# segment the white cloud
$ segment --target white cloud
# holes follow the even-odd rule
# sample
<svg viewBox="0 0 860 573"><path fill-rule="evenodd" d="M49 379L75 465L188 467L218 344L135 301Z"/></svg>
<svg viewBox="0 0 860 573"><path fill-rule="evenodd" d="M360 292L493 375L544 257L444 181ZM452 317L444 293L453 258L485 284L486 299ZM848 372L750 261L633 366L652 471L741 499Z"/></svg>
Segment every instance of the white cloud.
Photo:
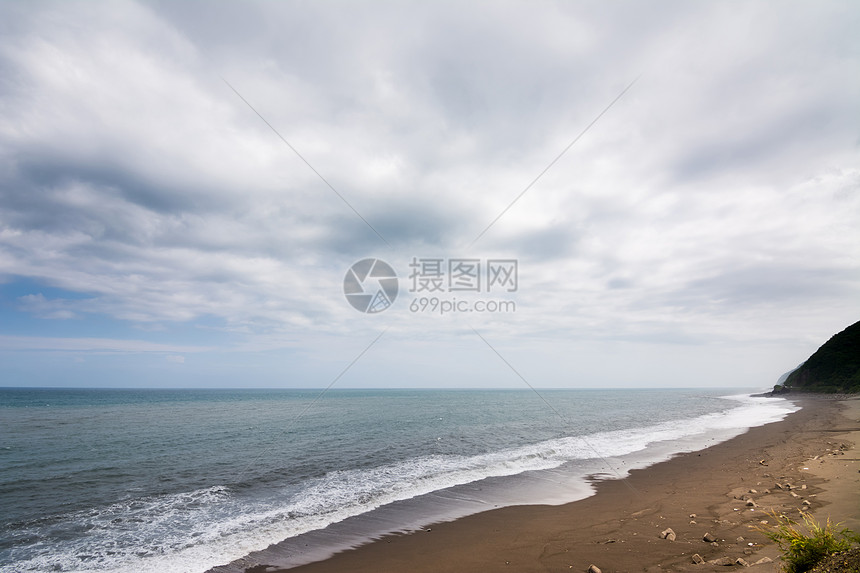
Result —
<svg viewBox="0 0 860 573"><path fill-rule="evenodd" d="M129 340L94 338L66 338L0 335L0 349L28 351L40 350L49 351L66 351L146 353L150 352L163 353L190 353L211 351L211 348L195 346L162 344L139 340Z"/></svg>
<svg viewBox="0 0 860 573"><path fill-rule="evenodd" d="M554 340L658 340L666 342L770 344L787 336L828 335L860 312L858 126L856 7L843 1L793 5L698 3L471 3L398 6L261 3L210 6L204 19L191 4L125 2L6 5L0 93L0 277L9 282L23 277L79 296L33 291L17 296L14 306L44 320L108 317L152 330L210 318L234 337L234 350L335 344L348 332L360 337L379 326L355 315L339 294L344 271L365 255L389 258L403 274L410 256L461 256L471 240L637 75L638 83L476 244L470 256L518 256L523 277L516 316L482 318L505 340L551 333ZM390 250L220 79L224 76L394 247ZM386 315L402 337L420 339L428 328L450 333L446 323L417 320L400 307Z"/></svg>

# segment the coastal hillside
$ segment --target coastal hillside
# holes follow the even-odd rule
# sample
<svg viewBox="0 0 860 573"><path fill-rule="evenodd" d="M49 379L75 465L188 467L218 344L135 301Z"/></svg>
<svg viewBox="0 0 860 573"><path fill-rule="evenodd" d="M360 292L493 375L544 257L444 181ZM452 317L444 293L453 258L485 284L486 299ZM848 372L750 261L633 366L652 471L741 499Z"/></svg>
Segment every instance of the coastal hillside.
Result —
<svg viewBox="0 0 860 573"><path fill-rule="evenodd" d="M823 345L804 363L785 379L785 389L812 392L839 393L853 393L860 392L860 322L857 322L832 337Z"/></svg>

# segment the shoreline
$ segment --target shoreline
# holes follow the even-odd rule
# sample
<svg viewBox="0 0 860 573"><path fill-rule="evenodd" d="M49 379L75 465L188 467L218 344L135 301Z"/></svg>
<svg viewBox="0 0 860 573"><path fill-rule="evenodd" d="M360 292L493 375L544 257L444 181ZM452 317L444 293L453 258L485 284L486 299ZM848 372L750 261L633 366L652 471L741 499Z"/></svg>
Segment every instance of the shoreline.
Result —
<svg viewBox="0 0 860 573"><path fill-rule="evenodd" d="M693 565L691 557L695 552L706 560L740 558L751 564L761 559L773 561L754 566L756 571L777 571L778 549L757 529L769 508L795 516L803 498L810 500L812 514L822 520L828 516L848 527L860 531L860 515L855 502L860 480L856 456L832 455L826 448L853 448L860 438L857 428L860 410L859 398L841 399L805 395L787 397L803 407L781 421L755 427L741 435L699 451L681 454L643 469L632 470L625 480L592 480L597 494L562 506L513 506L485 511L409 533L391 534L316 562L287 569L246 562L248 572L325 573L331 571L533 571L562 570L584 571L593 563L607 573L614 571L717 571L726 569L714 564ZM666 528L672 528L678 538L673 542L659 537ZM717 546L702 541L705 532L718 537ZM795 491L773 487L777 483L797 485ZM757 507L747 506L744 497L753 497Z"/></svg>

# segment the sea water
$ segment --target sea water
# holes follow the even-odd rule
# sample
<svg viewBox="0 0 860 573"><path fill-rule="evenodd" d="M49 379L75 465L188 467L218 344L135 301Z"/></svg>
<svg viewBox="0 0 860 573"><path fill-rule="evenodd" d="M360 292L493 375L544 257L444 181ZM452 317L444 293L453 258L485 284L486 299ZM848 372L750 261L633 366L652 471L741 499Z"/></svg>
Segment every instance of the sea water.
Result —
<svg viewBox="0 0 860 573"><path fill-rule="evenodd" d="M724 390L331 390L218 390L0 389L0 572L42 571L200 573L276 543L355 521L353 539L381 533L361 530L362 519L400 506L400 513L389 514L384 528L399 530L504 504L570 501L588 494L588 475L621 479L631 467L642 467L678 452L699 449L742 433L749 427L779 420L797 407L786 400L733 395ZM529 482L546 485L517 492L504 486Z"/></svg>

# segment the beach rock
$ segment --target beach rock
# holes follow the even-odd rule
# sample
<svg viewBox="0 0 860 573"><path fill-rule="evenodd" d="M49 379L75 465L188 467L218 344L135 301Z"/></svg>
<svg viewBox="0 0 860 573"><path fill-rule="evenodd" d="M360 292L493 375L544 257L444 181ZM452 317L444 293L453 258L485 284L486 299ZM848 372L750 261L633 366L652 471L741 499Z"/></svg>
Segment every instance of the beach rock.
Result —
<svg viewBox="0 0 860 573"><path fill-rule="evenodd" d="M769 563L773 562L771 561L773 560L769 557L763 557L752 564L755 565L759 565Z"/></svg>
<svg viewBox="0 0 860 573"><path fill-rule="evenodd" d="M705 563L705 560L698 554L693 554L691 560L692 558L692 563L697 564L701 564Z"/></svg>
<svg viewBox="0 0 860 573"><path fill-rule="evenodd" d="M781 485L779 483L775 483L774 485L774 489L783 489Z"/></svg>
<svg viewBox="0 0 860 573"><path fill-rule="evenodd" d="M660 533L660 538L669 540L670 541L675 541L676 539L676 533L670 528L666 529Z"/></svg>
<svg viewBox="0 0 860 573"><path fill-rule="evenodd" d="M717 541L717 537L708 532L702 537L703 541L710 543Z"/></svg>
<svg viewBox="0 0 860 573"><path fill-rule="evenodd" d="M709 560L707 563L714 565L723 566L732 566L736 564L735 560L730 557L726 556L727 557L723 557L713 560Z"/></svg>
<svg viewBox="0 0 860 573"><path fill-rule="evenodd" d="M740 557L735 560L736 564L744 567L748 567L751 565L746 560Z"/></svg>
<svg viewBox="0 0 860 573"><path fill-rule="evenodd" d="M756 502L752 499L750 499L746 502L746 506L749 507L757 507L757 506Z"/></svg>
<svg viewBox="0 0 860 573"><path fill-rule="evenodd" d="M587 570L587 573L602 573L601 569L592 563Z"/></svg>
<svg viewBox="0 0 860 573"><path fill-rule="evenodd" d="M693 513L694 514L690 514L689 517L691 519L695 519L697 516L697 514Z"/></svg>
<svg viewBox="0 0 860 573"><path fill-rule="evenodd" d="M754 489L750 489L749 488L748 493L753 494L757 494L758 492L758 491Z"/></svg>

